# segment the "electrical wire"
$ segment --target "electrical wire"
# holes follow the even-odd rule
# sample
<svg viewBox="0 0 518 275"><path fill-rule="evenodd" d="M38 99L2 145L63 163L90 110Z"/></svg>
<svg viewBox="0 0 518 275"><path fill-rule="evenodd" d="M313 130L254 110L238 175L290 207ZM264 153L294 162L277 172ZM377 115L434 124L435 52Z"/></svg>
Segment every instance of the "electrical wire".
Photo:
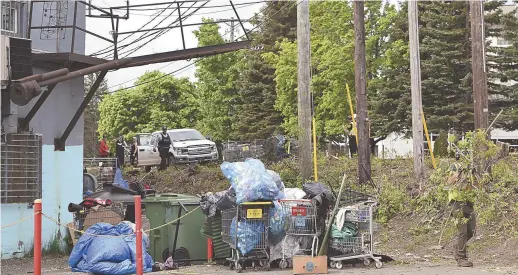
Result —
<svg viewBox="0 0 518 275"><path fill-rule="evenodd" d="M129 9L129 10L138 11L151 11L165 9L163 8L131 8L131 5ZM235 2L234 6L240 6L253 4L264 3L269 2L267 1L256 1L252 2L236 3ZM225 5L203 6L199 8L205 8L206 9L211 8L215 8L230 7L233 5L229 4L225 4ZM199 7L192 7L194 8L198 8ZM125 8L120 8L123 9L127 9Z"/></svg>
<svg viewBox="0 0 518 275"><path fill-rule="evenodd" d="M229 11L233 11L233 9L231 8L229 9L227 9L215 11L210 12L198 13L195 15L203 15L220 13ZM238 7L236 7L236 10L248 7L254 5L258 4L261 2L257 2L253 3L249 3L249 4ZM131 13L132 15L141 16L152 16L148 14L135 13ZM268 1L263 1L266 2Z"/></svg>
<svg viewBox="0 0 518 275"><path fill-rule="evenodd" d="M112 92L110 93L113 93L133 88L154 82L163 78L167 76L174 76L195 65L200 61L208 57L202 57L181 68L154 79L149 80L145 82L139 83L128 87L122 88ZM265 24L267 20L264 20L256 26L249 31L250 32L251 32ZM298 6L302 0L293 1L293 4L290 5L290 8L294 6ZM249 20L257 16L266 10L267 6L264 8L258 13L250 18ZM272 16L277 14L289 6L284 6L276 12ZM229 33L239 26L234 26L234 28L233 28L224 34L225 35ZM245 34L237 38L237 40L238 40L246 36L246 34ZM122 84L124 83L122 83L110 87L118 86ZM126 83L130 81L125 82Z"/></svg>
<svg viewBox="0 0 518 275"><path fill-rule="evenodd" d="M135 48L124 51L119 52L119 54L124 55L126 56L123 57L126 57L143 47L149 43L154 40L171 30L172 29L167 29L163 30L158 30L153 32L152 30L148 31L135 40L123 46L121 46L121 50L129 46L133 46L136 43L141 41L154 35L155 36L148 41L140 45L136 45ZM189 12L192 6L182 13L179 18L178 18L167 26L167 27L171 27L172 26L179 21L181 17L184 17L184 20L188 18L194 14L197 10L193 11L190 14L184 15ZM162 23L167 18L165 18L158 23L155 27Z"/></svg>
<svg viewBox="0 0 518 275"><path fill-rule="evenodd" d="M133 50L132 49L129 53L127 52L126 51L127 54L123 57L126 57L137 51L152 41L158 38L171 30L172 29L167 29L159 31L158 31L156 36L150 39L150 40L143 44L137 47ZM170 27L177 22L181 22L183 15L180 15L177 20L176 20L167 27ZM184 18L183 19L184 20L188 19L191 16L199 10L199 8L192 12ZM210 1L208 1L204 4L206 4Z"/></svg>
<svg viewBox="0 0 518 275"><path fill-rule="evenodd" d="M153 18L139 28L137 31L141 30L155 20L163 13L167 10L165 9L164 9L153 17ZM108 48L114 48L113 47L115 46L113 44L92 54L90 55L93 56L100 55L105 53L100 53L105 51L108 49L109 49L110 52L112 50ZM121 42L124 41L133 35L137 33L136 32L130 34L119 41L117 42ZM159 24L165 20L166 19L161 19L163 20L153 27L153 28L159 25ZM170 15L174 13L177 10L173 10L173 11ZM131 42L133 43L131 43L125 45L130 45L135 42ZM174 4L170 4L168 7L172 5Z"/></svg>

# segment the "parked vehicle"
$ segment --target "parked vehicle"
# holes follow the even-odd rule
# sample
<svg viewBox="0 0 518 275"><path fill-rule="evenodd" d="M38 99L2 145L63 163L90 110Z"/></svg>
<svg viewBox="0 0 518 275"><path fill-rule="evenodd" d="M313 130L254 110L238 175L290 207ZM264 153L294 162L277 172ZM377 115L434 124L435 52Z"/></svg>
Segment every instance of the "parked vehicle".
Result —
<svg viewBox="0 0 518 275"><path fill-rule="evenodd" d="M205 138L201 133L194 129L175 129L167 131L171 138L172 142L170 150L170 164L179 164L197 162L218 161L218 152L215 143ZM158 150L157 145L158 136L162 132L158 131L151 134L143 133L137 134L138 150L138 155L137 166L146 166L146 170L148 170L153 166L159 166L161 161Z"/></svg>

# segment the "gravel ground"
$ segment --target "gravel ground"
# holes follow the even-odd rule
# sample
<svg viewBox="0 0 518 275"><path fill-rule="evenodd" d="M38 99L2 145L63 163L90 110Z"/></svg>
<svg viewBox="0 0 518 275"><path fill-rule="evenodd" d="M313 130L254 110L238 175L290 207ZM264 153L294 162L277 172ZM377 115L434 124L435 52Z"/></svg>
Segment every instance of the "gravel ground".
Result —
<svg viewBox="0 0 518 275"><path fill-rule="evenodd" d="M451 262L442 262L438 263L419 263L399 265L387 264L380 269L360 267L352 267L341 270L330 270L329 274L375 275L408 275L412 274L427 275L449 275L453 274L460 275L514 274L518 274L518 266L510 267L504 267L476 266L473 268L458 268ZM214 275L223 275L234 274L236 271L230 271L225 266L201 265L197 266L189 267L174 271L157 272L152 274L174 274L197 275L211 274ZM19 275L32 273L32 259L18 259L14 260L5 260L1 262L1 275ZM43 269L43 274L48 275L54 274L59 275L77 275L78 273L70 272L67 266L67 258L45 258L42 263ZM291 270L272 270L267 272L259 270L247 270L242 274L251 275L267 274L270 275L289 275L293 274Z"/></svg>

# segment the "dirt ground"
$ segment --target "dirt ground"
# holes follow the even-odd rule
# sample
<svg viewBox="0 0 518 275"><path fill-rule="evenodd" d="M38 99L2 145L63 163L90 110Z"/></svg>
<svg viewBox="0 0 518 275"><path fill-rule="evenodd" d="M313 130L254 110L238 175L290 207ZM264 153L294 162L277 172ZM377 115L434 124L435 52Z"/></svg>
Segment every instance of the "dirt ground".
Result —
<svg viewBox="0 0 518 275"><path fill-rule="evenodd" d="M457 268L452 261L447 261L435 262L431 261L413 262L406 264L397 261L391 264L386 264L380 269L365 267L345 267L341 270L329 270L329 274L377 275L408 275L412 274L427 275L449 275L453 274L464 275L511 274L518 274L518 265L505 267L493 265L482 265L476 264L474 268ZM210 265L201 265L197 266L187 267L172 271L157 272L152 274L174 274L197 275L209 274L220 275L226 275L234 273L236 271L229 271L227 267ZM3 260L1 263L1 275L15 275L28 274L32 273L33 264L32 259L15 259L11 260ZM59 275L71 275L79 273L70 272L67 263L68 257L45 257L42 263L43 269L43 274L48 275L54 274ZM267 272L260 270L246 270L242 274L257 275L261 274L282 275L293 274L291 270L280 270L274 269Z"/></svg>

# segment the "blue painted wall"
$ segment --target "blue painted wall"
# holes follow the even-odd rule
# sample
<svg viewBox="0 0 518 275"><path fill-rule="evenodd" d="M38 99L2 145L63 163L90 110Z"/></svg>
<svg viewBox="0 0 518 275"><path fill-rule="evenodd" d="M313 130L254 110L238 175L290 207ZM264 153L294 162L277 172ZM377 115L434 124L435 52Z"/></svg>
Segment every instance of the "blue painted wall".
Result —
<svg viewBox="0 0 518 275"><path fill-rule="evenodd" d="M82 175L81 170L82 166L83 146L68 146L65 151L54 151L54 146L48 145L44 145L42 150L43 158L42 176L43 188L43 212L64 224L72 222L73 216L67 210L68 203L72 202L76 203L82 201ZM1 235L1 255L2 259L14 257L20 257L31 250L33 245L33 220L30 219L24 222L2 230ZM28 209L27 204L1 204L1 221L3 225L9 224L29 216L33 214L33 209ZM63 239L68 233L65 227L60 227L55 223L43 217L43 228L42 237L43 247L48 246L56 237Z"/></svg>

